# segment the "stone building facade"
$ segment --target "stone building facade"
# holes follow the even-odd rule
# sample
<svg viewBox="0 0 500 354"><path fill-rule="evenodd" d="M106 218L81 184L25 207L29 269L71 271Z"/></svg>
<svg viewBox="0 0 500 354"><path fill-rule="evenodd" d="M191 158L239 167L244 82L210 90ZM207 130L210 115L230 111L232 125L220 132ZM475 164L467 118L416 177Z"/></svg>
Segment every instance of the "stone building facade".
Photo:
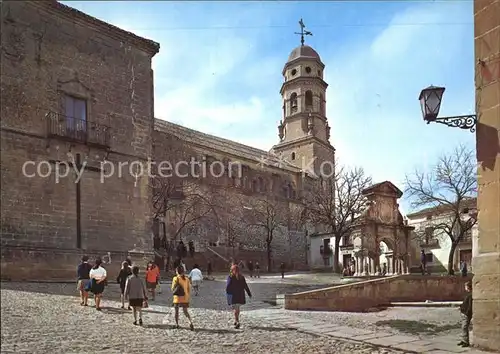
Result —
<svg viewBox="0 0 500 354"><path fill-rule="evenodd" d="M212 200L220 199L222 207L215 220L208 217L202 222L185 229L180 236L184 241L190 240L195 243L196 249L227 257L235 256L239 259L258 261L262 264L267 263L266 234L265 228L254 225L256 214L260 214L260 219L266 218L259 209L258 204L271 204L279 212L280 226L275 230L271 247L273 264L286 263L289 268L308 268L308 239L305 232L306 227L314 230L300 220L301 199L317 175L332 176L335 157L335 150L329 141L329 128L326 115L325 100L327 84L323 81L324 66L318 53L308 45L301 45L292 51L283 69L284 83L281 90L283 106L283 118L278 127L279 142L269 151L265 151L180 126L167 121L155 120L154 146L154 160L158 163L172 158L172 151L183 151L183 159L192 157L198 161L205 161L209 167L215 161L220 163L224 172L219 178L208 177L196 180ZM161 238L168 238L169 218L166 214L158 231ZM231 170L230 166L238 166L240 171ZM236 256L233 251L235 242L238 250Z"/></svg>
<svg viewBox="0 0 500 354"><path fill-rule="evenodd" d="M495 351L500 351L500 276L500 126L500 0L474 0L474 22L476 85L476 112L478 116L478 123L476 137L478 168L478 219L479 231L477 255L473 259L474 276L473 283L473 344Z"/></svg>
<svg viewBox="0 0 500 354"><path fill-rule="evenodd" d="M202 247L212 245L211 253L216 254L221 243L227 246L229 237L220 223L228 222L237 236L238 249L245 252L240 258L256 258L264 262L265 237L263 229L240 222L255 219L256 204L270 201L280 210L281 222L274 232L273 259L297 268L304 267L307 262L307 243L298 221L300 195L310 181L309 176L320 173L321 161L333 163L335 150L329 142L329 128L325 112L326 84L323 80L324 66L319 56L311 47L303 45L293 50L283 71L283 123L278 128L279 143L269 151L260 150L154 118L153 75L150 62L159 49L159 44L120 29L55 1L2 2L1 162L2 184L1 194L2 278L40 279L44 277L73 279L75 265L83 253L94 257L106 255L109 269L116 267L127 254L138 260L152 259L154 229L151 180L143 169L152 161L172 160L173 150L180 148L184 155L209 161L234 162L242 167L242 175L195 180L206 197L218 201L218 216L207 217L185 229L182 235ZM167 234L172 230L165 215L163 230Z"/></svg>
<svg viewBox="0 0 500 354"><path fill-rule="evenodd" d="M442 207L436 207L426 208L406 215L409 225L416 228L412 233L412 242L415 247L416 254L411 255L418 261L414 265L419 266L420 252L424 250L426 257L426 265L428 270L432 273L444 273L448 272L449 257L452 245L451 238L441 230L436 229L436 225L451 225L452 221L452 217L450 211ZM467 231L463 238L458 244L453 253L453 268L457 273L460 269L460 262L465 260L469 272L474 272L472 265L472 259L477 255L478 225L476 222L473 227ZM474 216L477 211L477 198L471 198L463 201L463 210L462 219L465 221Z"/></svg>
<svg viewBox="0 0 500 354"><path fill-rule="evenodd" d="M153 74L150 62L159 49L159 44L136 36L54 1L37 1L17 2L2 2L1 65L1 190L2 278L74 278L75 266L83 252L93 256L106 255L118 260L134 250L149 251L151 247L149 219L150 213L150 200L147 181L136 183L129 173L111 174L110 166L126 166L135 161L146 161L151 154L153 123ZM86 167L77 185L74 167L63 163L79 162ZM102 183L101 167L109 177ZM56 173L65 177L56 180Z"/></svg>

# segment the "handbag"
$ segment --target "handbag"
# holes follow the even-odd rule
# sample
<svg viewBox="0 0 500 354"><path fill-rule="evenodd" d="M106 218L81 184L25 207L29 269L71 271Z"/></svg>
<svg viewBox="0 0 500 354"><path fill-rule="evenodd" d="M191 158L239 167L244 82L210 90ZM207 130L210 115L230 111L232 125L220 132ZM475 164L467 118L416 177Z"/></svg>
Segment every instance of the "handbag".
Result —
<svg viewBox="0 0 500 354"><path fill-rule="evenodd" d="M183 288L179 282L178 279L174 287L173 291L173 295L176 296L184 296L185 294L185 292Z"/></svg>

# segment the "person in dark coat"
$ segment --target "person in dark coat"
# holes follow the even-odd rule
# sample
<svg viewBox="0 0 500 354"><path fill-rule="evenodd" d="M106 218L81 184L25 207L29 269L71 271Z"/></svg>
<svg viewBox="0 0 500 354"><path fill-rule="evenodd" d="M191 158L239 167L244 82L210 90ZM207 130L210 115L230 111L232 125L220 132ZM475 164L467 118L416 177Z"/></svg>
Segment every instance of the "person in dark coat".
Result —
<svg viewBox="0 0 500 354"><path fill-rule="evenodd" d="M122 267L118 276L116 280L119 285L120 285L121 294L122 310L125 306L125 289L126 283L130 275L132 275L132 270L127 260L122 263ZM132 310L130 306L128 306L128 310Z"/></svg>
<svg viewBox="0 0 500 354"><path fill-rule="evenodd" d="M280 265L280 268L282 279L284 279L285 269L285 263L282 262Z"/></svg>
<svg viewBox="0 0 500 354"><path fill-rule="evenodd" d="M252 261L250 260L248 263L247 267L248 267L249 272L251 279L253 276L254 266Z"/></svg>
<svg viewBox="0 0 500 354"><path fill-rule="evenodd" d="M460 265L460 269L462 277L466 277L468 273L468 270L466 261L461 261Z"/></svg>
<svg viewBox="0 0 500 354"><path fill-rule="evenodd" d="M240 307L246 303L245 294L245 290L248 295L251 299L252 295L251 292L246 282L245 277L241 273L239 268L236 264L231 267L231 272L229 277L227 281L226 292L228 296L228 302L232 307L234 311L234 315L235 319L234 326L236 329L240 328Z"/></svg>
<svg viewBox="0 0 500 354"><path fill-rule="evenodd" d="M472 303L472 281L467 281L465 287L466 295L459 309L461 313L462 340L458 344L459 346L466 347L470 347L469 336L469 328L473 313L472 312L473 308Z"/></svg>
<svg viewBox="0 0 500 354"><path fill-rule="evenodd" d="M421 265L421 269L422 275L425 275L427 272L426 261L426 257L425 252L422 248L420 258Z"/></svg>

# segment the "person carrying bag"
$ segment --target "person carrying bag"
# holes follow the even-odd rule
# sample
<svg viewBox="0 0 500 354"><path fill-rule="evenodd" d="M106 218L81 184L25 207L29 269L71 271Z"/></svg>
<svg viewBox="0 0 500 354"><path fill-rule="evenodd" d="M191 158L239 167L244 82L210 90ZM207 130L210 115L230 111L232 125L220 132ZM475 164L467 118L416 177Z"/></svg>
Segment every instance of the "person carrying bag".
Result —
<svg viewBox="0 0 500 354"><path fill-rule="evenodd" d="M176 328L179 328L179 308L182 308L185 316L189 321L191 330L195 329L188 311L190 298L191 286L189 278L185 275L183 266L179 266L176 271L177 275L173 278L171 287L173 294L173 304L175 311L175 316Z"/></svg>

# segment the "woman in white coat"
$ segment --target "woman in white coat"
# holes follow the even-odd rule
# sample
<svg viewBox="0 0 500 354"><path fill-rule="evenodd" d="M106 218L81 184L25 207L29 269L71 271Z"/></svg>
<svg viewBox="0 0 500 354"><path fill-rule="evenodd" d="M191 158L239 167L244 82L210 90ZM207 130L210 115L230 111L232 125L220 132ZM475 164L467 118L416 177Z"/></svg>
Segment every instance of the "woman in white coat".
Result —
<svg viewBox="0 0 500 354"><path fill-rule="evenodd" d="M198 264L195 264L193 268L189 274L189 278L190 278L192 286L195 292L195 296L198 296L199 291L199 287L201 283L203 280L203 276L201 271L199 268Z"/></svg>

